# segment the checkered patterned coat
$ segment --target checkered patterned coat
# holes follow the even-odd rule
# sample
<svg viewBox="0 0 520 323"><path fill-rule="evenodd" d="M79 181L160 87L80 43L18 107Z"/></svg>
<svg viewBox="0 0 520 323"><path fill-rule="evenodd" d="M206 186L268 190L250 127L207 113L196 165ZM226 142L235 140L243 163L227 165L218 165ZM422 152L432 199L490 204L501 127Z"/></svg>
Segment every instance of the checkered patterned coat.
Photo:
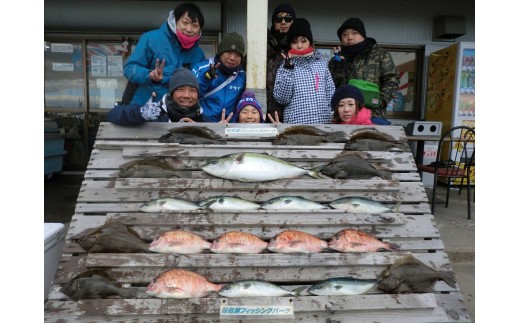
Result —
<svg viewBox="0 0 520 323"><path fill-rule="evenodd" d="M284 67L284 62L279 66L276 76L274 90L274 96L277 102L286 106L284 113L284 123L293 124L326 124L331 123L332 117L332 111L330 107L330 102L335 90L335 87L326 62L322 60L320 53L316 51L311 55L290 58L295 68L291 69Z"/></svg>

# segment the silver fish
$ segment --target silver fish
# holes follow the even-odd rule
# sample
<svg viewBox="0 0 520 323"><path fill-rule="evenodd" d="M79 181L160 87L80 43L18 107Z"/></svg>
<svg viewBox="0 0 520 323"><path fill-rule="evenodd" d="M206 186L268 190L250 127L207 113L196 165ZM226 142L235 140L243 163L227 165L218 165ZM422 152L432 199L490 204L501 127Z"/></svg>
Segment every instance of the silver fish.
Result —
<svg viewBox="0 0 520 323"><path fill-rule="evenodd" d="M263 203L261 206L262 209L275 210L316 210L323 209L327 208L327 206L299 196L293 196L287 195L273 198Z"/></svg>
<svg viewBox="0 0 520 323"><path fill-rule="evenodd" d="M344 197L333 201L328 204L333 208L336 209L344 210L351 213L369 213L373 214L391 212L397 213L399 209L401 202L399 202L392 208L389 207L379 202L370 199L365 197Z"/></svg>
<svg viewBox="0 0 520 323"><path fill-rule="evenodd" d="M212 160L202 167L203 171L209 174L217 177L245 182L260 182L288 178L292 178L307 174L315 178L321 178L318 171L314 170L307 170L293 165L285 161L267 154L247 152L245 153L237 153L226 155L216 159Z"/></svg>
<svg viewBox="0 0 520 323"><path fill-rule="evenodd" d="M238 197L226 196L215 196L202 201L198 204L203 208L205 208L217 211L234 211L255 210L261 207L256 203L245 200Z"/></svg>
<svg viewBox="0 0 520 323"><path fill-rule="evenodd" d="M159 212L180 211L197 210L202 208L200 206L192 202L178 198L169 197L165 198L159 198L146 202L139 207L144 212Z"/></svg>
<svg viewBox="0 0 520 323"><path fill-rule="evenodd" d="M377 280L368 280L356 279L348 277L339 277L337 278L331 278L319 283L312 286L308 289L308 292L314 295L328 296L329 295L357 295L365 293L376 286Z"/></svg>
<svg viewBox="0 0 520 323"><path fill-rule="evenodd" d="M224 286L218 293L222 296L231 298L240 297L247 297L270 296L294 296L298 293L291 291L287 290L271 283L265 281L257 280L246 280L244 281L239 281L233 282Z"/></svg>

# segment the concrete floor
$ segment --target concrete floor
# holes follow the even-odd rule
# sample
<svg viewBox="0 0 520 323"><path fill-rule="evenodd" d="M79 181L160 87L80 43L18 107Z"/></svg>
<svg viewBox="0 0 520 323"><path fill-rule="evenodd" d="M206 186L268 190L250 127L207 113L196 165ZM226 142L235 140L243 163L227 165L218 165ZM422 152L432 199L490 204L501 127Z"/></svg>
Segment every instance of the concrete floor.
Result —
<svg viewBox="0 0 520 323"><path fill-rule="evenodd" d="M460 290L464 296L465 306L468 311L473 322L475 322L475 207L472 199L472 220L467 219L466 193L464 189L460 196L456 190L450 191L450 200L448 209L444 207L444 199L447 188L441 185L437 192L437 202L434 217L447 253L456 275ZM74 214L77 197L83 178L82 173L74 173L73 175L65 174L55 174L49 179L45 181L44 212L44 222L49 223L54 222L68 224ZM431 199L432 189L426 188L427 195Z"/></svg>

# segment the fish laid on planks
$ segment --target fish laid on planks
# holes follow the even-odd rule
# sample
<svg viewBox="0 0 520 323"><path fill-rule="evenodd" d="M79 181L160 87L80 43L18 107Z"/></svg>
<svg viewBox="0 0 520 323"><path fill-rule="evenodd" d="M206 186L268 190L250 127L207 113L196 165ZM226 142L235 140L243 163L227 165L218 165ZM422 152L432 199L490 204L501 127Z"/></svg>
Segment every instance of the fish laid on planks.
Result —
<svg viewBox="0 0 520 323"><path fill-rule="evenodd" d="M370 199L365 197L350 196L337 199L329 203L330 206L335 209L345 210L346 212L355 213L367 213L372 214L392 212L398 213L401 202L400 200L395 206L391 208L379 202Z"/></svg>
<svg viewBox="0 0 520 323"><path fill-rule="evenodd" d="M392 252L399 251L400 248L397 244L384 242L379 240L375 237L363 231L352 229L343 229L335 234L330 240L328 244L328 248L341 252L367 252L390 251Z"/></svg>
<svg viewBox="0 0 520 323"><path fill-rule="evenodd" d="M117 281L103 270L101 269L91 269L77 275L65 284L61 289L64 294L70 297L74 300L87 299L94 299L103 298L109 296L119 296L123 298L135 298L136 294L136 290L120 287Z"/></svg>
<svg viewBox="0 0 520 323"><path fill-rule="evenodd" d="M293 165L285 161L269 155L261 153L246 152L244 153L236 153L225 155L210 161L202 167L203 171L211 175L221 178L246 182L259 182L298 177L306 174L315 178L322 178L316 170L307 170Z"/></svg>
<svg viewBox="0 0 520 323"><path fill-rule="evenodd" d="M282 133L278 134L273 143L273 145L301 145L314 146L329 142L346 142L346 134L342 131L330 132L330 133L308 125L299 125L286 128Z"/></svg>
<svg viewBox="0 0 520 323"><path fill-rule="evenodd" d="M181 269L172 269L162 273L155 278L148 284L146 293L151 296L154 296L160 298L173 298L178 299L204 297L213 292L218 292L224 285L211 283L204 277L196 273Z"/></svg>
<svg viewBox="0 0 520 323"><path fill-rule="evenodd" d="M263 252L267 247L268 243L253 235L249 233L245 232L235 231L231 231L223 234L213 241L210 247L211 252L216 253L225 253L248 254L254 254Z"/></svg>
<svg viewBox="0 0 520 323"><path fill-rule="evenodd" d="M314 285L308 288L308 292L314 295L324 296L347 295L356 295L363 294L369 291L375 287L377 282L375 279L371 280L357 279L349 277L337 277L335 278L331 278Z"/></svg>
<svg viewBox="0 0 520 323"><path fill-rule="evenodd" d="M81 234L78 238L73 238L73 240L77 240L78 244L88 252L95 253L107 252L120 253L148 252L148 244L140 238L140 237L136 232L119 221L109 219L105 224L91 232L85 234Z"/></svg>
<svg viewBox="0 0 520 323"><path fill-rule="evenodd" d="M153 240L149 245L148 249L153 252L162 253L189 254L194 254L203 252L205 250L210 248L211 243L205 240L201 237L193 233L180 230L166 232Z"/></svg>
<svg viewBox="0 0 520 323"><path fill-rule="evenodd" d="M224 286L219 292L220 295L231 298L244 297L260 297L264 296L267 297L271 296L275 297L284 296L294 296L298 293L290 291L271 283L266 281L256 280L246 280L244 281L238 281L230 283Z"/></svg>
<svg viewBox="0 0 520 323"><path fill-rule="evenodd" d="M262 209L271 210L314 210L327 209L327 206L313 201L300 196L285 195L276 197L264 202L261 206Z"/></svg>
<svg viewBox="0 0 520 323"><path fill-rule="evenodd" d="M163 135L157 140L161 143L169 143L192 144L196 145L209 144L226 144L226 140L224 139L213 131L204 127L196 126L186 126L184 127L174 128L169 130L166 134Z"/></svg>
<svg viewBox="0 0 520 323"><path fill-rule="evenodd" d="M126 178L160 178L181 177L179 172L175 169L174 164L175 161L171 158L151 158L149 159L135 160L121 165L119 168L119 177Z"/></svg>
<svg viewBox="0 0 520 323"><path fill-rule="evenodd" d="M354 152L346 151L337 156L325 165L316 167L315 170L317 170L321 173L329 177L337 179L369 179L375 177L391 180L392 178L392 172L376 168L368 161Z"/></svg>
<svg viewBox="0 0 520 323"><path fill-rule="evenodd" d="M180 198L168 197L160 198L151 200L142 204L139 208L144 212L159 212L182 211L198 210L202 208L197 204Z"/></svg>
<svg viewBox="0 0 520 323"><path fill-rule="evenodd" d="M260 205L256 203L248 201L238 197L228 196L214 196L206 199L198 203L201 208L208 209L215 211L238 211L255 210L260 208Z"/></svg>
<svg viewBox="0 0 520 323"><path fill-rule="evenodd" d="M451 287L456 288L456 280L453 271L442 271L433 269L421 262L411 255L407 255L406 257L398 260L382 272L378 279L378 288L389 293L423 293L432 292L437 281L443 281Z"/></svg>
<svg viewBox="0 0 520 323"><path fill-rule="evenodd" d="M267 248L271 251L277 253L301 253L308 254L321 252L325 248L327 248L327 242L311 234L296 230L285 230L271 239Z"/></svg>

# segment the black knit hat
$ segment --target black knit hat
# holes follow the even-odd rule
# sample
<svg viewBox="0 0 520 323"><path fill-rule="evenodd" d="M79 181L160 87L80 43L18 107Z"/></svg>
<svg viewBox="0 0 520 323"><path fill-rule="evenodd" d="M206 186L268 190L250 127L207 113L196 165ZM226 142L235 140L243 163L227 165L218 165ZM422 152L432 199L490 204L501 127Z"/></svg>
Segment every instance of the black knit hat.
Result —
<svg viewBox="0 0 520 323"><path fill-rule="evenodd" d="M341 42L342 38L342 33L347 29L354 29L358 31L365 39L366 37L366 32L364 24L362 20L358 18L349 18L338 28L337 33L338 37Z"/></svg>
<svg viewBox="0 0 520 323"><path fill-rule="evenodd" d="M342 99L348 98L352 98L359 102L363 105L364 101L364 97L361 91L356 87L352 85L342 85L336 89L332 97L331 102L331 110L335 110L337 106Z"/></svg>
<svg viewBox="0 0 520 323"><path fill-rule="evenodd" d="M293 18L297 18L294 10L290 4L279 4L274 10L272 16L272 24L274 27L274 20L278 14L284 12L288 14Z"/></svg>
<svg viewBox="0 0 520 323"><path fill-rule="evenodd" d="M191 86L197 89L197 92L199 92L199 86L198 81L194 74L189 70L185 68L181 67L174 71L171 77L169 84L169 93L172 93L176 89L182 86Z"/></svg>
<svg viewBox="0 0 520 323"><path fill-rule="evenodd" d="M218 56L225 52L230 51L234 51L239 52L243 59L246 51L245 49L245 45L243 37L239 34L235 32L229 33L224 35L221 41L218 45L217 50L217 56Z"/></svg>
<svg viewBox="0 0 520 323"><path fill-rule="evenodd" d="M304 18L297 18L290 27L288 32L288 36L287 39L289 43L296 37L300 36L304 36L305 37L309 40L312 45L313 43L313 38L310 23Z"/></svg>

